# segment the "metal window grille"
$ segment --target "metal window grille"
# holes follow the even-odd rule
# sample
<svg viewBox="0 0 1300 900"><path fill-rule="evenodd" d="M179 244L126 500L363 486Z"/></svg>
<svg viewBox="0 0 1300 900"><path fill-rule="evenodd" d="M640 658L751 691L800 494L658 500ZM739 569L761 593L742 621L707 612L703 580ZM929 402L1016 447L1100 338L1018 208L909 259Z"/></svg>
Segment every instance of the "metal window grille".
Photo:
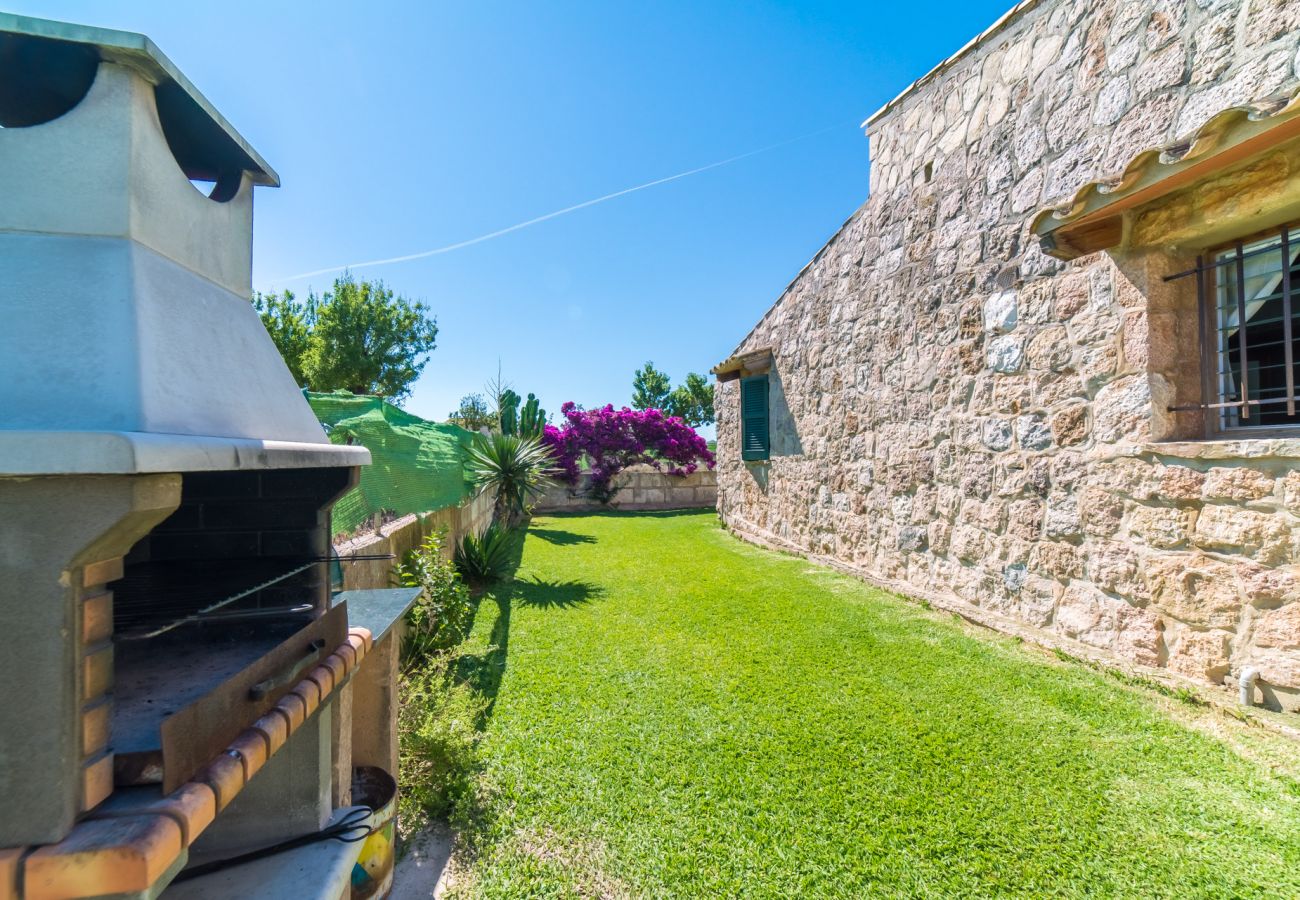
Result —
<svg viewBox="0 0 1300 900"><path fill-rule="evenodd" d="M1257 239L1236 242L1233 246L1198 257L1196 268L1166 277L1166 282L1188 277L1197 279L1204 403L1173 408L1214 410L1219 431L1300 425L1297 414L1295 318L1300 312L1300 236L1286 227Z"/></svg>

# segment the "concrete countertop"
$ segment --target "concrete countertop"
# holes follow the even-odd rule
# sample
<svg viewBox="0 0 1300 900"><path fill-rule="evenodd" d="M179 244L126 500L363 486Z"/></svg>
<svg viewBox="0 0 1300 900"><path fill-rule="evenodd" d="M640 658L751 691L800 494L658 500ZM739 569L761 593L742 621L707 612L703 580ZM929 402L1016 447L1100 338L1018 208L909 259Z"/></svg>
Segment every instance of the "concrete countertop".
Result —
<svg viewBox="0 0 1300 900"><path fill-rule="evenodd" d="M399 588L343 591L333 597L332 606L346 601L348 607L349 627L369 629L376 644L386 636L394 624L409 611L422 591L417 587L403 587Z"/></svg>

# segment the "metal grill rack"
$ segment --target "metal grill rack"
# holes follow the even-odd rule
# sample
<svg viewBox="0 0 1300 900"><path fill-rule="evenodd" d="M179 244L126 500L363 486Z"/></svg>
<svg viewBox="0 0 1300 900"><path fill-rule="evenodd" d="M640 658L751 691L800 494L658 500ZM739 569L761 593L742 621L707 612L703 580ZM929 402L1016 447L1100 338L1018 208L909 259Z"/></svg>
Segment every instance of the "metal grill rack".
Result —
<svg viewBox="0 0 1300 900"><path fill-rule="evenodd" d="M123 578L113 583L115 632L116 642L153 639L188 624L220 623L313 613L312 590L328 575L319 565L336 560L343 562L393 558L393 554L372 554L343 557L269 558L168 561L140 563L129 567ZM314 577L294 578L317 569Z"/></svg>

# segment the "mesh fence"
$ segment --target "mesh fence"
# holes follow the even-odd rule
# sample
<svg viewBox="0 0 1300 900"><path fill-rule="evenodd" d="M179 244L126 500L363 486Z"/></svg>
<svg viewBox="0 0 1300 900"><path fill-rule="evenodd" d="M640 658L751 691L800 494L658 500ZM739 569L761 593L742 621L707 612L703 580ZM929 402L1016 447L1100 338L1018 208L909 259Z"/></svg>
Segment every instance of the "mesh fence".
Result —
<svg viewBox="0 0 1300 900"><path fill-rule="evenodd" d="M372 465L362 467L359 484L333 506L332 524L334 533L349 532L381 512L397 515L431 511L459 504L471 495L464 473L464 450L472 440L472 433L455 425L430 422L410 414L377 397L359 396L342 391L333 393L304 392L314 412L327 429L332 442L342 444L352 443L366 447L372 454Z"/></svg>

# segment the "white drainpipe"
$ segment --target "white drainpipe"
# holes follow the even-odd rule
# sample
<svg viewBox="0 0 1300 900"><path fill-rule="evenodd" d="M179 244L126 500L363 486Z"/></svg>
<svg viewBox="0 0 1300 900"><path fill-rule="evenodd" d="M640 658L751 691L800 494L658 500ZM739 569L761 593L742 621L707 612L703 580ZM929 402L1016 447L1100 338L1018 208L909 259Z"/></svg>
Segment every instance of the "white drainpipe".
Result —
<svg viewBox="0 0 1300 900"><path fill-rule="evenodd" d="M1239 698L1241 705L1249 707L1254 705L1254 687L1260 676L1259 668L1247 667L1242 672L1238 680L1239 692Z"/></svg>

